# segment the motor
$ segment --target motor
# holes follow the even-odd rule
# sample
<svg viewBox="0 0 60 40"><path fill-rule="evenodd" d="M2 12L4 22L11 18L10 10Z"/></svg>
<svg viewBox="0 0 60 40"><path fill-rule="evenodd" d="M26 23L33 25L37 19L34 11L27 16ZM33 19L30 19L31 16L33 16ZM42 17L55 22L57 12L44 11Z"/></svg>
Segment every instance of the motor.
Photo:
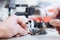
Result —
<svg viewBox="0 0 60 40"><path fill-rule="evenodd" d="M35 21L31 20L26 23L27 25L28 30L31 32L31 35L43 35L48 33L46 32L44 27L43 29L43 22L39 22L39 23Z"/></svg>

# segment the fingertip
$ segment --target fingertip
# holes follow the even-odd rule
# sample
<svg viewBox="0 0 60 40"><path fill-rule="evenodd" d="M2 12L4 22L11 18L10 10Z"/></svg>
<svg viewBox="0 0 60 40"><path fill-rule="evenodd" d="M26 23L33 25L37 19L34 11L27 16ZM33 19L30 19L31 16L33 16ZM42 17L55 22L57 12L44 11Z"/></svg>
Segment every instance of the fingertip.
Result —
<svg viewBox="0 0 60 40"><path fill-rule="evenodd" d="M50 20L49 23L52 24L53 20Z"/></svg>

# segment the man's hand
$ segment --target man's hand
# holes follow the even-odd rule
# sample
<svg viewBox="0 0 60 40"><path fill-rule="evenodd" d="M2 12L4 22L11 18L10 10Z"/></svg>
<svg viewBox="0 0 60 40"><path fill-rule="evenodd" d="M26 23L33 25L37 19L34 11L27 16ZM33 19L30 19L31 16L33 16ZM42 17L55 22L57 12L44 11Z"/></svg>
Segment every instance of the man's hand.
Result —
<svg viewBox="0 0 60 40"><path fill-rule="evenodd" d="M28 32L25 22L22 21L24 20L21 20L18 16L12 15L14 16L11 16L2 22L0 24L0 38L9 38L15 36L16 36L19 35L17 36L24 35L28 34Z"/></svg>
<svg viewBox="0 0 60 40"><path fill-rule="evenodd" d="M48 22L55 27L59 34L60 34L60 19L53 19ZM58 18L60 15L60 8L59 6L56 10L55 14L51 17L55 18Z"/></svg>
<svg viewBox="0 0 60 40"><path fill-rule="evenodd" d="M52 21L51 19L49 23L55 27L59 34L60 34L60 20L58 19L52 19Z"/></svg>

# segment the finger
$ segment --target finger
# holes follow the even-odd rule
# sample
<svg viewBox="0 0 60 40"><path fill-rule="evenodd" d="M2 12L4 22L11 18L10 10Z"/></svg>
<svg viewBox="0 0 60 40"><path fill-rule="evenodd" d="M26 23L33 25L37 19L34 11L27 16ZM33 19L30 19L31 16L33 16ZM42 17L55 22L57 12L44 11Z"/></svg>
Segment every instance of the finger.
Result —
<svg viewBox="0 0 60 40"><path fill-rule="evenodd" d="M18 33L13 37L17 37L21 36L20 33Z"/></svg>
<svg viewBox="0 0 60 40"><path fill-rule="evenodd" d="M25 17L18 16L19 20L18 18L18 23L25 29L27 29L27 25L25 24L31 19L29 19Z"/></svg>
<svg viewBox="0 0 60 40"><path fill-rule="evenodd" d="M25 28L23 29L27 30L27 27L25 22L24 21L26 20L22 20L25 18L19 17L18 18L18 24L20 24L22 28Z"/></svg>
<svg viewBox="0 0 60 40"><path fill-rule="evenodd" d="M60 20L58 19L53 19L49 21L50 24L54 26L60 26Z"/></svg>
<svg viewBox="0 0 60 40"><path fill-rule="evenodd" d="M22 21L20 20L19 19L18 24L20 24L20 25L23 29L27 30L26 24Z"/></svg>
<svg viewBox="0 0 60 40"><path fill-rule="evenodd" d="M24 22L19 20L19 23L21 27L29 33L30 33L30 32L27 27L25 23Z"/></svg>
<svg viewBox="0 0 60 40"><path fill-rule="evenodd" d="M21 35L25 35L28 34L28 31L27 31L20 26L19 31L19 32Z"/></svg>

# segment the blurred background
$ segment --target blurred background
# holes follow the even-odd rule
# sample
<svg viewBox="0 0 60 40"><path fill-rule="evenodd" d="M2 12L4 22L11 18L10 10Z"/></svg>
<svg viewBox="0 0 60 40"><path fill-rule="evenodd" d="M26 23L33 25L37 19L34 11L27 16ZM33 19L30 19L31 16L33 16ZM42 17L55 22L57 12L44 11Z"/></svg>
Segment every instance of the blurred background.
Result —
<svg viewBox="0 0 60 40"><path fill-rule="evenodd" d="M49 24L49 21L54 18L60 19L60 17L58 16L59 15L59 12L58 9L60 7L60 0L0 0L0 21L2 21L5 20L8 17L12 15L17 15L17 16L21 16L27 18L27 19L31 19L26 23L27 24L28 30L31 31L33 34L30 35L36 35L37 34L37 35L42 35L43 34L44 35L44 34L49 34L50 36L51 34L53 35L53 34L55 35L55 34L59 34L56 31L53 25ZM54 33L56 33L54 34ZM58 15L57 15L58 14ZM26 19L25 19L26 20Z"/></svg>

